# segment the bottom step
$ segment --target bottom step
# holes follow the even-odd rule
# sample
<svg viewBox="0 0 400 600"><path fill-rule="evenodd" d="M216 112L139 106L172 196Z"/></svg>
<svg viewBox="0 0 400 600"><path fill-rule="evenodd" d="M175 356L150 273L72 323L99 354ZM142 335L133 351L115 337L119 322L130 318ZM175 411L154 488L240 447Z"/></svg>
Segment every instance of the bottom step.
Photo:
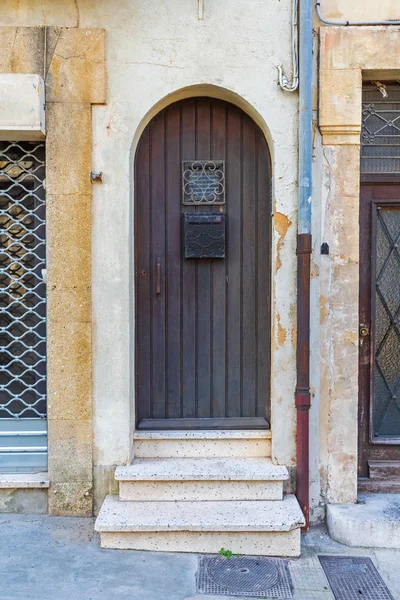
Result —
<svg viewBox="0 0 400 600"><path fill-rule="evenodd" d="M371 494L359 494L358 504L351 504L327 505L327 522L329 533L333 539L348 546L363 547L371 547L395 549L400 549L400 494Z"/></svg>
<svg viewBox="0 0 400 600"><path fill-rule="evenodd" d="M216 553L223 547L240 554L278 556L298 556L300 552L300 528L304 523L304 518L295 497L288 495L282 500L273 501L177 502L120 502L117 496L107 496L96 522L95 529L101 533L101 547L108 548L179 552Z"/></svg>

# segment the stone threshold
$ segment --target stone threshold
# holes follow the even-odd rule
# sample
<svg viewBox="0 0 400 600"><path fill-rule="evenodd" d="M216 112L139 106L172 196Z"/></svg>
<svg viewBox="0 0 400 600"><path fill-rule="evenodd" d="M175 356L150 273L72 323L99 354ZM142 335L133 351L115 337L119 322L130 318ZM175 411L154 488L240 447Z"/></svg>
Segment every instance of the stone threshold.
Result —
<svg viewBox="0 0 400 600"><path fill-rule="evenodd" d="M38 473L0 473L0 489L28 489L49 488L50 483L47 471Z"/></svg>
<svg viewBox="0 0 400 600"><path fill-rule="evenodd" d="M359 494L357 504L327 504L327 522L329 533L334 540L347 546L370 548L383 548L400 549L400 494L370 494Z"/></svg>
<svg viewBox="0 0 400 600"><path fill-rule="evenodd" d="M218 440L225 439L272 439L272 434L271 430L182 430L160 431L141 431L135 430L133 434L133 440L161 440L204 439Z"/></svg>

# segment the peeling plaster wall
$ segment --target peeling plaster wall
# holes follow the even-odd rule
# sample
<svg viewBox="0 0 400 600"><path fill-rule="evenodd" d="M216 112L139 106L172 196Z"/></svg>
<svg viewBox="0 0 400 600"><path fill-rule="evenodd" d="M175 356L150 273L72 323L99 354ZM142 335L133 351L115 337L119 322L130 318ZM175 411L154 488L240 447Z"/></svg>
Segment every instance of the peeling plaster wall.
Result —
<svg viewBox="0 0 400 600"><path fill-rule="evenodd" d="M314 306L320 308L320 322L313 321L312 339L320 347L312 350L312 377L316 384L316 395L313 402L311 431L319 431L319 450L313 436L311 443L311 484L314 518L318 518L322 511L317 503L315 482L319 477L322 503L353 503L357 499L358 363L359 239L360 138L361 126L362 78L374 73L399 79L400 61L398 50L400 39L400 26L372 27L320 27L319 91L319 127L323 138L317 137L314 151L316 172L320 171L320 184L313 180L317 190L314 199L314 265L319 267L319 282L314 283L319 302L313 297ZM329 255L318 256L318 243L329 243ZM364 19L368 10L362 14Z"/></svg>
<svg viewBox="0 0 400 600"><path fill-rule="evenodd" d="M272 423L274 460L290 467L295 464L295 412L294 408L296 291L295 286L295 254L297 187L297 94L284 94L277 85L276 65L281 64L290 69L290 36L291 0L205 0L205 20L198 20L197 0L120 0L118 5L112 0L3 0L0 10L0 26L54 26L92 28L100 27L106 29L108 84L107 106L92 106L93 132L92 169L103 172L103 184L93 185L92 222L92 274L94 454L97 504L103 494L112 488L113 466L130 461L133 406L133 382L132 331L128 325L133 313L132 265L134 260L131 228L134 197L132 172L135 144L155 105L161 107L177 98L174 94L177 90L200 84L212 85L212 94L231 99L235 93L239 102L255 116L267 136L273 160L275 219L273 257Z"/></svg>

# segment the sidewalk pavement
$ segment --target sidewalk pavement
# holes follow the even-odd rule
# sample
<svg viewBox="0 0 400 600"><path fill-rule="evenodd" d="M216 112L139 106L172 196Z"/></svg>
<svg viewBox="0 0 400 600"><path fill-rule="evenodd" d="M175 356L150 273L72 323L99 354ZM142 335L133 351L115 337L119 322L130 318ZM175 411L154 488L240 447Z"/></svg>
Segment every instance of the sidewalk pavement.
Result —
<svg viewBox="0 0 400 600"><path fill-rule="evenodd" d="M229 600L229 596L209 596L196 594L196 576L198 556L190 554L159 553L100 549L98 536L93 529L94 521L90 519L0 514L0 600L205 600ZM303 537L302 558L288 560L295 590L294 600L335 600L318 560L317 554L337 554L370 557L396 600L400 599L400 550L366 549L346 547L331 540L323 526L317 526Z"/></svg>

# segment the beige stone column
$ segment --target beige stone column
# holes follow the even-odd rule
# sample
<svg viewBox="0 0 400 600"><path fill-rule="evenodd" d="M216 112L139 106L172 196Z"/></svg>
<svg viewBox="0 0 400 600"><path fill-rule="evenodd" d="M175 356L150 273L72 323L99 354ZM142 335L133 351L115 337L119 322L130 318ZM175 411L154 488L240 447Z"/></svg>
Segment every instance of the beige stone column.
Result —
<svg viewBox="0 0 400 600"><path fill-rule="evenodd" d="M91 294L91 171L92 131L91 105L106 102L104 30L70 28L51 31L48 42L55 47L49 64L46 82L47 155L46 189L47 193L48 321L48 410L49 452L49 512L55 514L92 515L93 462L92 451L92 359Z"/></svg>
<svg viewBox="0 0 400 600"><path fill-rule="evenodd" d="M391 27L325 27L320 30L321 43L320 66L320 119L326 174L327 201L322 213L322 242L329 243L329 255L321 257L320 283L321 287L321 319L320 447L322 492L329 503L350 503L356 501L357 491L358 384L359 220L360 164L360 145L363 72L388 69L398 69L400 65L398 46L400 42L400 29Z"/></svg>
<svg viewBox="0 0 400 600"><path fill-rule="evenodd" d="M358 208L359 200L357 175L353 181L347 166L349 162L357 165L359 154L359 145L325 146L324 151L332 176L336 173L340 181L338 187L333 181L324 217L324 234L323 241L329 243L329 256L321 256L320 284L321 288L321 415L322 442L326 453L325 461L326 469L322 478L325 484L325 494L329 503L355 502L357 487L358 344L358 284L359 280L358 253Z"/></svg>
<svg viewBox="0 0 400 600"><path fill-rule="evenodd" d="M82 103L47 103L46 114L48 127L47 146L47 220L48 316L47 334L48 338L48 412L49 452L49 512L57 514L91 514L92 490L92 406L91 343L91 201L90 178L91 152L91 105ZM60 146L64 147L64 152L60 152Z"/></svg>
<svg viewBox="0 0 400 600"><path fill-rule="evenodd" d="M0 73L34 73L44 77L46 84L46 186L47 212L47 304L48 310L47 337L49 472L49 512L53 514L74 515L92 515L93 464L92 459L92 387L91 264L91 200L92 104L106 103L105 35L103 30L97 29L25 27L0 27Z"/></svg>
<svg viewBox="0 0 400 600"><path fill-rule="evenodd" d="M322 69L320 76L320 126L324 148L323 152L328 174L329 189L326 206L322 216L323 241L329 244L329 255L321 257L320 283L321 287L321 422L323 463L322 484L327 501L331 503L350 503L356 501L357 487L358 342L359 246L359 166L361 119L361 71L357 69ZM322 44L321 53L322 66L326 66L326 47Z"/></svg>

